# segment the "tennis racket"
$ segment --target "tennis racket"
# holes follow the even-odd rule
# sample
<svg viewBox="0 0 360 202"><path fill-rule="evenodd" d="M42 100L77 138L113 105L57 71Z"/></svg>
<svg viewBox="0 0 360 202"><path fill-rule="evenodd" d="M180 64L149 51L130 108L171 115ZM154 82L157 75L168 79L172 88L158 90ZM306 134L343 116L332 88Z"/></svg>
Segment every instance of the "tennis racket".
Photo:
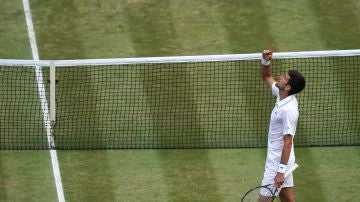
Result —
<svg viewBox="0 0 360 202"><path fill-rule="evenodd" d="M269 185L259 186L251 189L247 192L245 194L241 200L243 202L270 202L274 201L274 200L278 194L278 191L280 191L280 189L276 188L275 184L267 184ZM295 162L295 164L289 170L285 172L285 178L291 174L298 166Z"/></svg>

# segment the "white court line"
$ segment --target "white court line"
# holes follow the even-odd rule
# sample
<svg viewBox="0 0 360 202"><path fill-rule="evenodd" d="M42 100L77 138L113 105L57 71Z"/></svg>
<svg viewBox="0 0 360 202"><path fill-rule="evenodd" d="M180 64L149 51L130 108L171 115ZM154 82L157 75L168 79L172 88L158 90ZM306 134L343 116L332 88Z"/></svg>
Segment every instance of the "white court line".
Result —
<svg viewBox="0 0 360 202"><path fill-rule="evenodd" d="M38 88L40 101L43 114L44 122L45 127L48 141L48 145L50 150L52 166L54 175L57 193L58 199L59 202L65 202L65 200L62 183L61 178L60 170L56 150L51 149L55 146L54 140L51 129L51 124L49 114L48 104L46 99L45 88L43 80L43 76L42 71L40 66L35 66L35 72ZM35 35L32 19L29 2L28 0L23 0L23 5L28 31L29 38L32 51L32 55L34 60L38 61L39 57L37 45Z"/></svg>

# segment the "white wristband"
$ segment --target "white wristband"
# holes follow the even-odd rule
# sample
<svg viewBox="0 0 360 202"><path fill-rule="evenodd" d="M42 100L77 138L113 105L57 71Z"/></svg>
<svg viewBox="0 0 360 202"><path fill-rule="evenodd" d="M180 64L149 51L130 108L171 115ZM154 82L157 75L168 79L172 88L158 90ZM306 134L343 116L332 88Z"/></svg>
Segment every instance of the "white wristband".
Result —
<svg viewBox="0 0 360 202"><path fill-rule="evenodd" d="M285 173L287 165L283 164L279 164L277 172L281 173Z"/></svg>
<svg viewBox="0 0 360 202"><path fill-rule="evenodd" d="M270 60L267 60L263 58L261 60L261 64L264 66L269 66L270 64Z"/></svg>

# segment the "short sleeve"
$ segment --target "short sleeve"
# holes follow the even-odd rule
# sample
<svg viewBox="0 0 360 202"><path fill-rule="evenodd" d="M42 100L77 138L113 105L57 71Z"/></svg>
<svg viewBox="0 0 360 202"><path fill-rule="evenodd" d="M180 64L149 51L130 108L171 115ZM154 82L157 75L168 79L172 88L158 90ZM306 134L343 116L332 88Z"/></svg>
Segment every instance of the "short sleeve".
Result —
<svg viewBox="0 0 360 202"><path fill-rule="evenodd" d="M274 82L271 87L272 91L272 94L277 97L279 97L279 89L276 85L276 82Z"/></svg>
<svg viewBox="0 0 360 202"><path fill-rule="evenodd" d="M283 135L285 135L289 134L293 136L295 135L297 122L298 118L298 112L293 111L289 111L285 110L287 111L282 111L281 118L282 116L283 126Z"/></svg>

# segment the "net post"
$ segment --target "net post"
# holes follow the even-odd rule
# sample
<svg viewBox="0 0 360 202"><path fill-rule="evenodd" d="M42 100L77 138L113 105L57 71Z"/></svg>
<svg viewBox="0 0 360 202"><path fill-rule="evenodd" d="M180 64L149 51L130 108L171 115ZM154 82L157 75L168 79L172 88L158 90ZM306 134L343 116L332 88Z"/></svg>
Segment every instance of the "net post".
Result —
<svg viewBox="0 0 360 202"><path fill-rule="evenodd" d="M55 61L50 61L50 115L51 125L54 126L56 122L56 70Z"/></svg>

